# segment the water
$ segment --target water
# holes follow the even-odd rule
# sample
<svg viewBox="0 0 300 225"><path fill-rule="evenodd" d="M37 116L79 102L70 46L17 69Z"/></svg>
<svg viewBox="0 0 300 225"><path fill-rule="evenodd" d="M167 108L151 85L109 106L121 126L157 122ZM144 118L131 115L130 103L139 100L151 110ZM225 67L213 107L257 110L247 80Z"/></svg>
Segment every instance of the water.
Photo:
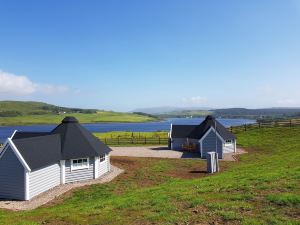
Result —
<svg viewBox="0 0 300 225"><path fill-rule="evenodd" d="M143 132L160 131L169 131L171 123L176 124L184 124L189 125L200 124L204 120L204 116L203 118L170 118L166 120L157 122L133 123L104 123L82 124L85 128L92 132L100 132L121 131ZM31 125L27 126L0 126L0 143L5 141L6 138L10 137L15 130L21 131L42 132L48 132L57 126L55 125ZM241 119L218 119L218 121L227 127L255 123L255 120Z"/></svg>

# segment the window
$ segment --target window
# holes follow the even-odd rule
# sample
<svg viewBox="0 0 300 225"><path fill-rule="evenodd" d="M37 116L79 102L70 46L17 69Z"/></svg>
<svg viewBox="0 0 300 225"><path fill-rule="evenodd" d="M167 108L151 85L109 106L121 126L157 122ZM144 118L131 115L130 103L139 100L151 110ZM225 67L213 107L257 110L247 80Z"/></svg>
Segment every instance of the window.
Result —
<svg viewBox="0 0 300 225"><path fill-rule="evenodd" d="M75 159L71 160L71 170L73 170L84 169L89 168L89 162L88 158L83 158L81 159Z"/></svg>
<svg viewBox="0 0 300 225"><path fill-rule="evenodd" d="M232 144L232 140L226 140L226 144Z"/></svg>
<svg viewBox="0 0 300 225"><path fill-rule="evenodd" d="M100 156L100 162L106 161L105 160L105 154L101 155Z"/></svg>

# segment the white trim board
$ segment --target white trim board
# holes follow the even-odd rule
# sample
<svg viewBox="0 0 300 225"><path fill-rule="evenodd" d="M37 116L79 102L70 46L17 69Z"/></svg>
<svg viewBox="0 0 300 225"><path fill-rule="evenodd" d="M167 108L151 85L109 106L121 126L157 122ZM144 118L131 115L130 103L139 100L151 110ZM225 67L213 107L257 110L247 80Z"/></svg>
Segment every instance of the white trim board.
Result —
<svg viewBox="0 0 300 225"><path fill-rule="evenodd" d="M212 129L213 131L213 132L217 134L218 138L220 138L223 144L225 143L225 141L214 128L215 127L211 127L201 138L199 141L200 142L202 142L210 132Z"/></svg>
<svg viewBox="0 0 300 225"><path fill-rule="evenodd" d="M61 177L61 184L65 184L65 160L60 160L60 171L61 175L60 173Z"/></svg>
<svg viewBox="0 0 300 225"><path fill-rule="evenodd" d="M10 145L11 148L16 156L23 166L27 171L31 171L30 167L28 165L21 154L20 153L15 145L11 139L12 138L8 138L6 144L6 146L4 146L4 150L1 152L0 159L2 158L7 149L7 144Z"/></svg>
<svg viewBox="0 0 300 225"><path fill-rule="evenodd" d="M10 138L12 139L17 131L18 130L14 130L14 131Z"/></svg>
<svg viewBox="0 0 300 225"><path fill-rule="evenodd" d="M100 159L97 155L95 158L94 156L94 179L98 178L99 176L99 167Z"/></svg>
<svg viewBox="0 0 300 225"><path fill-rule="evenodd" d="M29 191L30 186L29 184L30 180L29 171L24 170L24 199L26 200L30 200L30 189Z"/></svg>
<svg viewBox="0 0 300 225"><path fill-rule="evenodd" d="M202 157L203 159L203 141L212 130L213 130L213 132L217 134L217 136L222 142L223 145L225 142L225 141L218 133L214 128L215 127L211 127L202 137L199 141L200 145L201 150L200 148L201 159Z"/></svg>
<svg viewBox="0 0 300 225"><path fill-rule="evenodd" d="M89 169L90 166L89 157L83 157L85 158L70 159L71 163L70 161L71 165L71 171L81 170L84 169ZM82 159L87 159L87 165L86 166L82 166L78 168L74 167L73 164L73 160L80 160L80 159L84 160Z"/></svg>

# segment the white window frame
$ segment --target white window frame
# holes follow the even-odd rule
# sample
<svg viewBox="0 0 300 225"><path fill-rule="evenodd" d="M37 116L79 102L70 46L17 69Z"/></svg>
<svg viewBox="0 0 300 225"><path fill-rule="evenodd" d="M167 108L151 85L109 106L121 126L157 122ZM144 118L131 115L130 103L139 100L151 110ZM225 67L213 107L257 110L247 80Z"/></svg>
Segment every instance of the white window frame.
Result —
<svg viewBox="0 0 300 225"><path fill-rule="evenodd" d="M100 155L99 158L100 163L107 161L106 160L106 154L102 154L104 155ZM102 159L103 159L103 160L102 161Z"/></svg>
<svg viewBox="0 0 300 225"><path fill-rule="evenodd" d="M233 140L225 140L225 144L232 144L233 142Z"/></svg>
<svg viewBox="0 0 300 225"><path fill-rule="evenodd" d="M80 158L76 159L71 159L71 171L86 169L88 169L90 164L89 163L89 158ZM87 165L75 166L74 167L74 162L72 161L77 160L84 160L86 159L87 161Z"/></svg>

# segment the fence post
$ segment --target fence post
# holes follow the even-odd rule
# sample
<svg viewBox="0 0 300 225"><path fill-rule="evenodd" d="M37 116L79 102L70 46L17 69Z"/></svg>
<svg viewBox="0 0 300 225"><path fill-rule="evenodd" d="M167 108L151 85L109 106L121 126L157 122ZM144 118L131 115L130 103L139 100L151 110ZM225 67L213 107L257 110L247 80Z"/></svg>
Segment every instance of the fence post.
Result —
<svg viewBox="0 0 300 225"><path fill-rule="evenodd" d="M105 140L105 144L107 144L107 141L105 137L104 142Z"/></svg>
<svg viewBox="0 0 300 225"><path fill-rule="evenodd" d="M233 127L231 125L230 128L231 134L233 131Z"/></svg>
<svg viewBox="0 0 300 225"><path fill-rule="evenodd" d="M134 139L133 137L131 143L134 144Z"/></svg>
<svg viewBox="0 0 300 225"><path fill-rule="evenodd" d="M247 126L248 125L244 124L244 130L247 131Z"/></svg>

